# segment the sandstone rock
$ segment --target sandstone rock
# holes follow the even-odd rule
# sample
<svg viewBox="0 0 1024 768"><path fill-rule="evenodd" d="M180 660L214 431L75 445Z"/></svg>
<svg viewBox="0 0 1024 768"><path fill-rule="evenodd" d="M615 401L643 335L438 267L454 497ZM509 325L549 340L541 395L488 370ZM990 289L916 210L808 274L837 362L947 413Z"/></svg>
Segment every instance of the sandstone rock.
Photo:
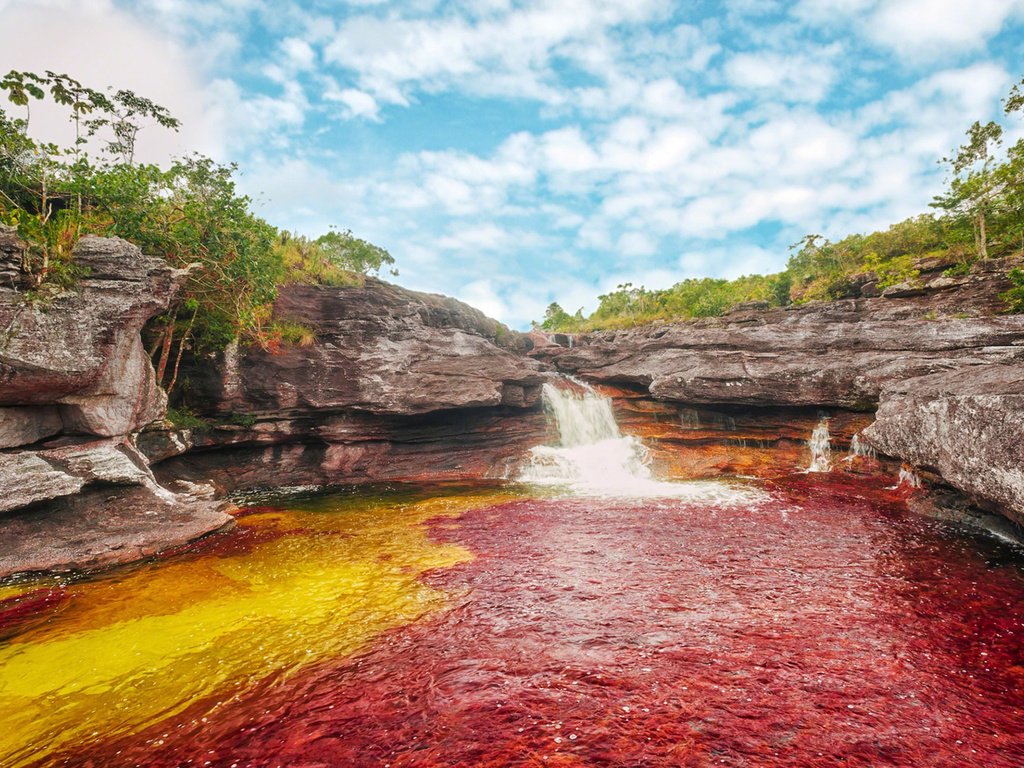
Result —
<svg viewBox="0 0 1024 768"><path fill-rule="evenodd" d="M57 434L64 428L58 407L54 406L27 406L25 407L0 407L0 449L28 445Z"/></svg>
<svg viewBox="0 0 1024 768"><path fill-rule="evenodd" d="M120 239L84 237L75 249L75 259L87 271L76 290L61 294L45 305L30 304L16 291L0 288L0 327L6 329L0 338L0 406L18 406L63 404L62 418L66 420L66 431L112 437L136 430L162 413L164 403L138 336L148 318L167 308L185 272L169 268L164 261L142 255L139 249Z"/></svg>
<svg viewBox="0 0 1024 768"><path fill-rule="evenodd" d="M317 343L307 347L285 347L274 352L252 348L243 351L231 350L216 360L197 360L184 371L196 396L196 404L223 413L240 413L353 409L386 414L416 414L439 410L503 405L534 406L539 402L539 388L543 378L538 365L515 351L529 344L462 302L444 297L413 292L368 277L365 287L287 286L282 289L274 310L277 317L316 328Z"/></svg>
<svg viewBox="0 0 1024 768"><path fill-rule="evenodd" d="M0 476L3 480L5 492L0 498L0 512L6 512L40 502L74 494L87 485L102 483L118 485L156 485L144 458L128 443L121 439L115 438L46 448L40 450L0 453Z"/></svg>
<svg viewBox="0 0 1024 768"><path fill-rule="evenodd" d="M156 492L152 487L136 486L114 492L106 488L97 488L10 516L0 517L0 579L17 573L92 569L134 561L189 542L215 531L225 530L233 525L229 505L190 495Z"/></svg>
<svg viewBox="0 0 1024 768"><path fill-rule="evenodd" d="M892 385L884 394L873 425L865 431L865 437L880 451L940 475L945 482L1022 523L1024 519L1024 396L1024 365L992 365L970 367L961 370L912 379Z"/></svg>
<svg viewBox="0 0 1024 768"><path fill-rule="evenodd" d="M866 282L860 286L860 293L863 298L874 298L882 296L882 289L879 288L877 279L872 281Z"/></svg>
<svg viewBox="0 0 1024 768"><path fill-rule="evenodd" d="M996 294L1006 284L1000 278L976 280L965 286L898 301L883 299L845 300L761 313L737 323L729 316L686 323L580 335L572 349L550 346L533 353L561 370L599 383L637 385L646 388L655 399L698 404L741 404L763 406L826 406L871 411L885 386L907 379L969 365L1024 362L1024 316L991 316Z"/></svg>
<svg viewBox="0 0 1024 768"><path fill-rule="evenodd" d="M282 289L274 311L278 317L316 329L316 343L305 347L285 347L275 351L231 347L218 357L185 361L181 375L188 379L192 407L223 423L191 433L192 452L166 461L157 468L161 478L214 479L221 489L301 484L440 479L465 480L502 475L511 463L545 438L546 426L540 407L540 387L547 377L540 364L520 353L534 344L455 299L410 291L369 278L364 286L340 287L287 286ZM154 445L150 455L157 459L168 447ZM149 447L156 439L143 435L143 444Z"/></svg>

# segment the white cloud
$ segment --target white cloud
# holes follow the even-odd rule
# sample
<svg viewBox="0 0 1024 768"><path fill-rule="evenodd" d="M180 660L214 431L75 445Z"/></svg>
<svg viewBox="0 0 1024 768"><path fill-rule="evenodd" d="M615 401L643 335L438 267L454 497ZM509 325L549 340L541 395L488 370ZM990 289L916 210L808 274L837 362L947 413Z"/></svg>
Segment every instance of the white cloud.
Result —
<svg viewBox="0 0 1024 768"><path fill-rule="evenodd" d="M345 117L364 118L373 121L380 120L380 110L377 102L371 94L355 89L339 89L335 88L325 92L325 99L341 103L345 110Z"/></svg>
<svg viewBox="0 0 1024 768"><path fill-rule="evenodd" d="M1019 0L915 0L885 0L878 5L868 24L869 33L878 41L889 46L898 53L938 58L953 50L969 50L982 48L987 39L999 31L1012 14L1020 13L1023 6Z"/></svg>
<svg viewBox="0 0 1024 768"><path fill-rule="evenodd" d="M591 60L595 41L612 28L656 19L668 10L663 0L641 0L626 4L604 0L535 0L515 9L501 2L476 7L473 15L455 15L427 18L392 13L384 17L360 15L344 20L323 53L327 61L353 73L360 88L384 102L407 105L413 90L436 91L452 88L483 94L533 98L552 104L564 104L565 91L553 85L552 62L556 56L572 56L575 50L579 64L590 70L606 67L608 62ZM574 43L587 42L587 46L573 48Z"/></svg>
<svg viewBox="0 0 1024 768"><path fill-rule="evenodd" d="M730 83L740 88L756 91L768 91L773 99L792 102L818 102L827 95L837 75L831 63L802 55L785 55L772 52L740 53L726 63L725 74Z"/></svg>
<svg viewBox="0 0 1024 768"><path fill-rule="evenodd" d="M0 4L6 32L0 50L0 72L15 69L39 72L50 70L69 74L87 86L102 89L108 86L133 90L165 107L183 123L179 134L148 126L140 137L137 158L144 161L157 161L194 151L223 157L223 125L214 117L201 75L193 65L194 55L187 47L163 36L105 0L89 0L83 3L66 0L49 0L41 13L40 3L15 1ZM64 110L45 103L33 106L33 132L48 140L70 143L73 138Z"/></svg>

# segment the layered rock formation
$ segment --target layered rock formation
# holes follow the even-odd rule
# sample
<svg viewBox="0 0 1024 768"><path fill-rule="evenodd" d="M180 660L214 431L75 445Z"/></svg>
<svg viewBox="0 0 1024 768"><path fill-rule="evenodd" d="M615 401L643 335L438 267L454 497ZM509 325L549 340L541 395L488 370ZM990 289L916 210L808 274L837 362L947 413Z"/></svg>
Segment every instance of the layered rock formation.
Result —
<svg viewBox="0 0 1024 768"><path fill-rule="evenodd" d="M183 369L192 405L215 424L175 439L189 448L189 455L160 466L161 475L215 480L223 490L262 486L407 480L459 480L501 476L526 449L544 439L545 425L540 409L541 366L522 355L526 341L469 306L448 297L413 292L368 277L365 285L346 287L283 286L274 310L277 318L314 330L315 343L270 351L254 347L193 360ZM168 435L152 433L143 442L153 456L165 457L173 444Z"/></svg>
<svg viewBox="0 0 1024 768"><path fill-rule="evenodd" d="M0 501L0 526L0 575L18 571L92 566L124 561L232 524L222 504L193 493L174 493L157 485L144 457L135 448L134 433L164 414L166 401L141 342L140 331L147 320L167 307L185 273L146 256L125 241L83 237L74 255L83 275L75 290L44 298L26 292L21 267L25 246L9 229L0 231L0 415L0 484L5 491Z"/></svg>
<svg viewBox="0 0 1024 768"><path fill-rule="evenodd" d="M930 289L903 289L884 297L842 300L767 311L746 310L700 321L590 334L575 339L572 347L546 346L535 353L561 370L601 383L643 386L655 400L703 404L729 404L761 406L824 406L866 411L875 409L885 386L914 377L972 365L1024 362L1024 316L994 316L990 310L1006 284L999 274L983 273L961 278L939 278Z"/></svg>
<svg viewBox="0 0 1024 768"><path fill-rule="evenodd" d="M926 272L921 282L876 291L867 283L869 296L777 310L742 308L721 318L578 336L537 338L534 355L563 371L605 385L616 399L617 413L626 430L647 437L662 465L677 477L706 477L724 473L764 475L809 464L807 441L815 425L826 418L840 462L855 435L870 424L880 401L879 423L865 434L881 452L918 466L935 468L950 484L1011 514L1022 514L1018 454L1009 449L1024 442L1024 423L1012 415L1024 364L1024 316L999 315L1008 262L981 261L970 274L954 277ZM839 466L860 466L860 459ZM961 386L963 398L953 396Z"/></svg>

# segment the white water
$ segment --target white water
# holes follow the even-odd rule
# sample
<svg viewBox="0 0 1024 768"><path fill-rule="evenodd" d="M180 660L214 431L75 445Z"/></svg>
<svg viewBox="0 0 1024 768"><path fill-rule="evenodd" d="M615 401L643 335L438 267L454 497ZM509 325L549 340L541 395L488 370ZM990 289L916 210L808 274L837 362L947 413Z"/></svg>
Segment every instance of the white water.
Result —
<svg viewBox="0 0 1024 768"><path fill-rule="evenodd" d="M672 497L720 503L754 502L763 498L762 493L717 482L665 482L652 478L648 450L639 439L621 434L613 414L610 399L599 394L585 383L569 379L562 385L543 385L543 397L546 411L556 424L559 435L559 445L534 447L518 478L522 482L563 488L577 495L592 496L640 498Z"/></svg>
<svg viewBox="0 0 1024 768"><path fill-rule="evenodd" d="M900 470L897 483L893 488L898 488L906 486L912 488L917 489L922 487L922 483L920 477L911 469L903 465Z"/></svg>
<svg viewBox="0 0 1024 768"><path fill-rule="evenodd" d="M874 448L865 441L861 439L859 433L852 436L849 452L844 461L848 462L852 462L859 458L877 459L877 454Z"/></svg>
<svg viewBox="0 0 1024 768"><path fill-rule="evenodd" d="M831 456L830 436L827 419L823 418L815 428L808 443L811 455L811 460L806 472L830 472L832 467Z"/></svg>

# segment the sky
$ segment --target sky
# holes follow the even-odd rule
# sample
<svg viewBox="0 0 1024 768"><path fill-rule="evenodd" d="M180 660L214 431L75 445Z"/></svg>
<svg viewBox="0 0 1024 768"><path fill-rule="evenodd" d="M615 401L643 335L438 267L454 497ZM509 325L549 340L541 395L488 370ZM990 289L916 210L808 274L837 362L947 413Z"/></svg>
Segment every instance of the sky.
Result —
<svg viewBox="0 0 1024 768"><path fill-rule="evenodd" d="M195 151L239 165L239 185L270 224L313 237L339 227L389 249L406 287L457 296L516 329L540 319L551 300L589 313L600 295L625 282L661 289L689 277L730 277L784 268L790 245L811 232L835 238L880 228L925 211L945 180L938 160L959 144L971 122L999 117L1001 97L1024 75L1024 0L727 0L723 2L647 0L406 0L0 0L5 30L0 69L60 70L93 87L128 87L169 108L184 124L179 134L143 131L141 159L157 161ZM38 130L67 130L43 109L33 119Z"/></svg>

